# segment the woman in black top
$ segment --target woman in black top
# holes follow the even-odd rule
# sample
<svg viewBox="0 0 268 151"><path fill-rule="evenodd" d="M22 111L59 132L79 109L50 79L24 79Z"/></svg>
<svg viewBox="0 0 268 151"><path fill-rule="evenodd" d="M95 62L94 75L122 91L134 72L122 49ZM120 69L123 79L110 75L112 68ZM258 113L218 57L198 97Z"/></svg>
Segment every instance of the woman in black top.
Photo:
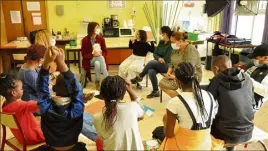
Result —
<svg viewBox="0 0 268 151"><path fill-rule="evenodd" d="M130 56L120 64L119 69L119 76L120 76L125 79L128 80L132 79L136 77L138 72L139 73L142 72L145 62L145 58L147 54L149 51L153 53L154 49L154 44L151 40L150 45L147 41L147 35L145 31L143 30L138 30L136 33L135 37L136 38L129 41L129 49L133 49L133 54ZM140 89L141 89L141 87L139 83L137 83L137 88Z"/></svg>

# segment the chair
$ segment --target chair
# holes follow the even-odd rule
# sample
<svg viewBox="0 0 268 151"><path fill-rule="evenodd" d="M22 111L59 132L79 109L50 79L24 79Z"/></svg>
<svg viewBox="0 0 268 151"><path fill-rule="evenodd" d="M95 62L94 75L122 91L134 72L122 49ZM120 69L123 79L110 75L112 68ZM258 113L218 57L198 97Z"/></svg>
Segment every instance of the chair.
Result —
<svg viewBox="0 0 268 151"><path fill-rule="evenodd" d="M255 126L254 127L252 137L249 141L243 143L237 144L225 144L224 147L233 147L239 145L244 145L245 148L247 148L247 145L250 144L259 142L263 147L265 151L267 151L268 150L267 147L263 141L264 140L268 139L268 133L267 133Z"/></svg>
<svg viewBox="0 0 268 151"><path fill-rule="evenodd" d="M33 145L26 145L25 142L25 138L23 138L23 144L20 144L15 137L8 139L6 139L6 127L14 129L18 129L22 136L23 136L23 133L19 124L18 123L17 118L16 120L15 114L6 113L0 112L1 118L1 123L3 131L2 140L1 145L2 143L0 150L3 151L4 149L5 143L13 149L17 151L24 151L37 149L39 147L43 145L45 145L45 143L41 143Z"/></svg>

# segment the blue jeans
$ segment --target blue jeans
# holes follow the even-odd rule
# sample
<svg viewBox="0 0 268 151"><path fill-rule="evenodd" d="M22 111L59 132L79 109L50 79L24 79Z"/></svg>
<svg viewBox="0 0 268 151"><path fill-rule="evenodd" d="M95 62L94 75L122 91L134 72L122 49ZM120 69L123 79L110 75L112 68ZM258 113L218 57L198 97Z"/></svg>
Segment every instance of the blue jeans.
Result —
<svg viewBox="0 0 268 151"><path fill-rule="evenodd" d="M93 141L96 141L97 135L96 129L95 128L93 124L93 116L89 114L84 112L83 117L83 127L81 133L88 138Z"/></svg>
<svg viewBox="0 0 268 151"><path fill-rule="evenodd" d="M156 60L151 60L144 68L142 72L138 75L141 77L143 77L148 73L153 87L153 91L157 91L159 90L158 87L158 81L156 75L159 73L167 73L168 69L168 64L164 63L161 63Z"/></svg>
<svg viewBox="0 0 268 151"><path fill-rule="evenodd" d="M95 77L96 75L95 79L96 81L100 81L100 74L103 73L105 79L108 75L108 72L106 66L105 60L103 56L99 56L97 57L93 57L91 61L91 65L94 65L95 69Z"/></svg>

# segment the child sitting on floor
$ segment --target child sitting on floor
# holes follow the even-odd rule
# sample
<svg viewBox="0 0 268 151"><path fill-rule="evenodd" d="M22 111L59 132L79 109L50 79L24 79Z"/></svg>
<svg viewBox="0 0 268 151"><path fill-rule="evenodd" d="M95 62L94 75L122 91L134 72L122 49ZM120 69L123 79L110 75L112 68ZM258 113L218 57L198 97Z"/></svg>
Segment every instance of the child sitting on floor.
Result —
<svg viewBox="0 0 268 151"><path fill-rule="evenodd" d="M1 95L5 97L6 101L3 106L2 111L6 113L15 113L15 117L16 117L21 128L22 132L24 136L21 136L21 134L18 129L11 129L11 131L18 141L18 142L22 144L24 138L26 144L29 145L33 144L37 144L45 141L40 125L40 124L35 118L32 112L36 112L40 109L38 109L37 101L22 101L21 98L23 94L22 82L13 77L9 75L1 74L0 81L0 95Z"/></svg>
<svg viewBox="0 0 268 151"><path fill-rule="evenodd" d="M38 97L39 95L38 104L40 109L41 117L41 125L48 147L43 148L41 149L48 150L55 150L82 151L86 151L85 144L78 142L78 137L82 129L83 124L83 120L84 104L82 98L83 94L82 89L76 77L68 68L64 61L64 50L53 47L49 47L46 52L44 62L41 69L37 82L38 88ZM55 61L61 74L57 78L56 83L53 89L56 93L56 97L51 97L48 86L49 86L49 65Z"/></svg>
<svg viewBox="0 0 268 151"><path fill-rule="evenodd" d="M104 145L103 150L142 150L144 149L143 145L138 126L138 120L143 118L144 112L142 108L139 104L139 100L129 85L125 81L124 79L118 76L109 76L104 79L101 85L100 94L105 102L105 107L102 113L97 114L94 118L93 122L98 134L102 140ZM131 98L131 102L127 102L123 101L126 91L127 91Z"/></svg>

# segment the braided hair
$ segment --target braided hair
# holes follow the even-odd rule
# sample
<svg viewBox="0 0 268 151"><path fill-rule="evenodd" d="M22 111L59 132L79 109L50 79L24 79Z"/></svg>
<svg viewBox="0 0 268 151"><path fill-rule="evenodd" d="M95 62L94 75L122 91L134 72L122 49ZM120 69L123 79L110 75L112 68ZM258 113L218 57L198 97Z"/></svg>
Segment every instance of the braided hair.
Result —
<svg viewBox="0 0 268 151"><path fill-rule="evenodd" d="M17 83L17 79L14 77L10 75L1 74L0 77L0 95L2 95L7 101L9 100L10 92L18 86Z"/></svg>
<svg viewBox="0 0 268 151"><path fill-rule="evenodd" d="M195 69L193 65L191 63L187 62L182 62L184 63L179 64L178 68L175 71L176 78L185 85L190 85L191 83L193 91L195 95L197 102L196 102L202 117L203 122L205 122L206 118L208 115L207 111L206 111L203 99L201 89L199 83L196 78L195 75Z"/></svg>
<svg viewBox="0 0 268 151"><path fill-rule="evenodd" d="M117 114L117 101L121 100L124 96L126 92L126 83L124 79L119 76L108 76L103 80L101 85L100 92L101 98L102 96L105 101L105 106L103 114L104 120L106 127L107 130L113 126L116 120Z"/></svg>

